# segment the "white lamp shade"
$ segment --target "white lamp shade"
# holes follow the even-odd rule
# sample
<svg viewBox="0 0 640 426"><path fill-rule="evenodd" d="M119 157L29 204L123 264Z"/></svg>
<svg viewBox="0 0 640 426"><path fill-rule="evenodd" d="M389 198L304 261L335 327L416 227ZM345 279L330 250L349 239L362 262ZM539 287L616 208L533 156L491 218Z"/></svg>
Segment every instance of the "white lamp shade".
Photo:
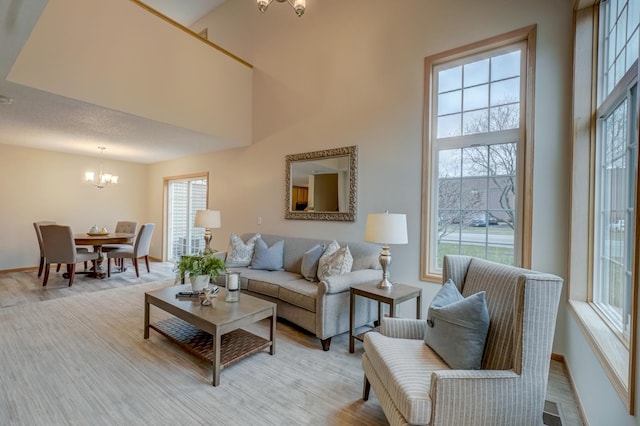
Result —
<svg viewBox="0 0 640 426"><path fill-rule="evenodd" d="M365 233L365 240L371 242L383 244L407 244L408 240L406 218L406 214L379 213L381 214L368 214L367 219Z"/></svg>
<svg viewBox="0 0 640 426"><path fill-rule="evenodd" d="M196 213L194 226L201 228L221 228L221 216L220 211L208 210L197 210Z"/></svg>

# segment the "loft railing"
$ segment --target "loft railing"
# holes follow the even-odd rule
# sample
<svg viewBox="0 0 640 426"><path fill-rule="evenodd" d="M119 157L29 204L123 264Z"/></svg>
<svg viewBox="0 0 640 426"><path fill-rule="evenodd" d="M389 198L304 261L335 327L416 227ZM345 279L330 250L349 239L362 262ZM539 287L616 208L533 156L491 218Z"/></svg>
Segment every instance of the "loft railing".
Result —
<svg viewBox="0 0 640 426"><path fill-rule="evenodd" d="M218 45L202 37L198 34L181 24L163 14L139 0L130 0L130 1L165 21L195 38L217 50L233 59L250 68L253 68L253 65Z"/></svg>

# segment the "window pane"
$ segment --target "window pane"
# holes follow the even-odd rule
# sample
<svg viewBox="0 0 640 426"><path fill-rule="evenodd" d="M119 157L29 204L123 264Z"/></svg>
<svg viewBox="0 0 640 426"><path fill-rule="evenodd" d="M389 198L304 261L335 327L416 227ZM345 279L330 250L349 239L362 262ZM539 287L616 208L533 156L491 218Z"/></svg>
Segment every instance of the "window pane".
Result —
<svg viewBox="0 0 640 426"><path fill-rule="evenodd" d="M439 151L439 157L438 161L439 165L438 169L439 173L439 177L443 178L448 177L461 177L461 151L457 149L454 150L443 150Z"/></svg>
<svg viewBox="0 0 640 426"><path fill-rule="evenodd" d="M440 266L444 254L459 253L483 258L487 258L509 264L515 264L515 232L514 217L515 199L516 143L508 143L443 150L439 152L438 207L437 213L438 221L437 261Z"/></svg>
<svg viewBox="0 0 640 426"><path fill-rule="evenodd" d="M444 115L460 112L462 109L462 90L456 90L458 91L449 92L438 95L438 103L437 107L439 116Z"/></svg>
<svg viewBox="0 0 640 426"><path fill-rule="evenodd" d="M468 87L481 84L485 84L489 82L489 59L485 59L483 60L474 62L464 65L464 87Z"/></svg>
<svg viewBox="0 0 640 426"><path fill-rule="evenodd" d="M463 134L467 135L471 134L486 133L488 130L488 118L489 120L488 110L479 110L477 111L468 112L463 114Z"/></svg>
<svg viewBox="0 0 640 426"><path fill-rule="evenodd" d="M437 137L442 138L458 136L461 134L461 114L454 114L446 116L437 117Z"/></svg>
<svg viewBox="0 0 640 426"><path fill-rule="evenodd" d="M639 46L638 35L639 32L637 28L630 38L629 43L630 48L626 49L626 64L633 64L638 58L638 49L634 49L633 46Z"/></svg>
<svg viewBox="0 0 640 426"><path fill-rule="evenodd" d="M511 77L519 76L520 74L521 65L520 50L505 54L496 56L491 59L491 81L494 81Z"/></svg>
<svg viewBox="0 0 640 426"><path fill-rule="evenodd" d="M488 108L489 86L485 84L485 85L478 86L470 88L464 90L464 98L463 107L464 111L467 111L482 108Z"/></svg>
<svg viewBox="0 0 640 426"><path fill-rule="evenodd" d="M626 23L627 25L626 12L626 7L621 16L620 16L616 25L616 44L615 42L616 50L616 57L620 54L624 48L626 44L627 40L626 36L627 32Z"/></svg>
<svg viewBox="0 0 640 426"><path fill-rule="evenodd" d="M462 66L457 67L443 70L438 73L438 93L454 90L462 88Z"/></svg>
<svg viewBox="0 0 640 426"><path fill-rule="evenodd" d="M489 126L489 131L498 131L512 129L517 129L519 126L519 112L520 104L512 104L510 105L506 105L490 109Z"/></svg>
<svg viewBox="0 0 640 426"><path fill-rule="evenodd" d="M632 34L638 26L640 21L640 1L636 0L633 0L628 3L628 34ZM631 37L626 37L629 38Z"/></svg>
<svg viewBox="0 0 640 426"><path fill-rule="evenodd" d="M637 34L639 18L639 0L614 0L601 3L601 21L603 26L600 30L604 36L600 50L604 53L603 57L601 82L607 82L601 86L603 91L602 96L606 96L613 90L615 86L630 69L638 57L639 43Z"/></svg>
<svg viewBox="0 0 640 426"><path fill-rule="evenodd" d="M631 287L633 274L634 231L633 212L636 187L636 150L634 140L628 133L630 118L634 113L628 109L631 102L626 96L603 120L601 132L598 186L599 220L599 244L595 249L597 277L594 283L594 301L602 311L623 334L627 334L629 325Z"/></svg>
<svg viewBox="0 0 640 426"><path fill-rule="evenodd" d="M520 81L519 77L509 79L496 82L491 84L491 106L494 106L511 103L518 102L520 98Z"/></svg>

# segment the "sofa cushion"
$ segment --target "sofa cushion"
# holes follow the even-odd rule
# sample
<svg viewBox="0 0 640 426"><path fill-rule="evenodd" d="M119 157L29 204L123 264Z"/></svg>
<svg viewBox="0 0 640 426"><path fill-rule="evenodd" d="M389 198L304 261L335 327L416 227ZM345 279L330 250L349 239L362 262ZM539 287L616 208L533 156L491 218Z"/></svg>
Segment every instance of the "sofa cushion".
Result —
<svg viewBox="0 0 640 426"><path fill-rule="evenodd" d="M301 280L289 281L281 283L278 294L279 299L312 312L316 312L316 298L318 291L317 285L304 279L299 279Z"/></svg>
<svg viewBox="0 0 640 426"><path fill-rule="evenodd" d="M315 246L305 252L302 259L301 272L304 277L309 281L317 281L317 271L319 263L320 258L324 252L325 248L325 244L316 244Z"/></svg>
<svg viewBox="0 0 640 426"><path fill-rule="evenodd" d="M245 242L240 237L234 233L231 233L230 240L225 261L226 267L241 267L250 266L252 258L254 254L255 245L255 241L260 238L260 234L256 234Z"/></svg>
<svg viewBox="0 0 640 426"><path fill-rule="evenodd" d="M489 327L489 317L484 290L464 298L452 280L447 280L433 299L428 311L424 341L453 369L480 369Z"/></svg>
<svg viewBox="0 0 640 426"><path fill-rule="evenodd" d="M256 239L254 255L251 261L251 266L253 269L262 270L274 271L283 269L283 258L284 240L279 240L269 247L265 241L260 238Z"/></svg>
<svg viewBox="0 0 640 426"><path fill-rule="evenodd" d="M284 271L270 271L247 269L241 273L241 277L246 275L247 281L247 290L255 293L262 294L272 297L278 298L278 294L280 285L288 281L293 281L302 279L302 275Z"/></svg>
<svg viewBox="0 0 640 426"><path fill-rule="evenodd" d="M340 248L337 242L333 241L321 257L319 263L317 275L319 280L322 280L327 277L331 276L344 274L350 272L353 264L353 259L348 246L345 246ZM332 250L337 246L339 247L336 250Z"/></svg>
<svg viewBox="0 0 640 426"><path fill-rule="evenodd" d="M421 340L391 338L376 332L365 333L363 344L365 352L372 366L378 375L394 404L409 424L428 424L431 416L432 404L430 396L430 377L432 372L449 369L445 362Z"/></svg>

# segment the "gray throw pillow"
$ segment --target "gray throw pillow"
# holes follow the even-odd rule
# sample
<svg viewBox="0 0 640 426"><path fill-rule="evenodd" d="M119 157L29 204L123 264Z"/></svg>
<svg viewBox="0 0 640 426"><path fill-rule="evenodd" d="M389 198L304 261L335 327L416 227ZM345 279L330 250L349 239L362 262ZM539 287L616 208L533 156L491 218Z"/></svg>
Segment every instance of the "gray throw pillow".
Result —
<svg viewBox="0 0 640 426"><path fill-rule="evenodd" d="M317 244L310 249L305 252L302 259L301 272L305 279L309 281L317 281L317 271L320 258L324 252L325 248L325 244Z"/></svg>
<svg viewBox="0 0 640 426"><path fill-rule="evenodd" d="M260 238L257 238L255 245L255 249L253 258L251 262L251 266L253 269L274 271L283 269L283 258L284 240L280 240L276 242L270 247Z"/></svg>
<svg viewBox="0 0 640 426"><path fill-rule="evenodd" d="M482 291L465 298L460 293L452 280L447 280L434 298L428 310L427 323L424 341L430 347L453 369L480 369L489 328L489 315L486 303L486 293Z"/></svg>
<svg viewBox="0 0 640 426"><path fill-rule="evenodd" d="M250 265L254 254L255 245L255 241L260 238L260 234L256 234L249 239L246 243L237 235L234 233L231 234L226 256L225 263L227 267L245 267Z"/></svg>

